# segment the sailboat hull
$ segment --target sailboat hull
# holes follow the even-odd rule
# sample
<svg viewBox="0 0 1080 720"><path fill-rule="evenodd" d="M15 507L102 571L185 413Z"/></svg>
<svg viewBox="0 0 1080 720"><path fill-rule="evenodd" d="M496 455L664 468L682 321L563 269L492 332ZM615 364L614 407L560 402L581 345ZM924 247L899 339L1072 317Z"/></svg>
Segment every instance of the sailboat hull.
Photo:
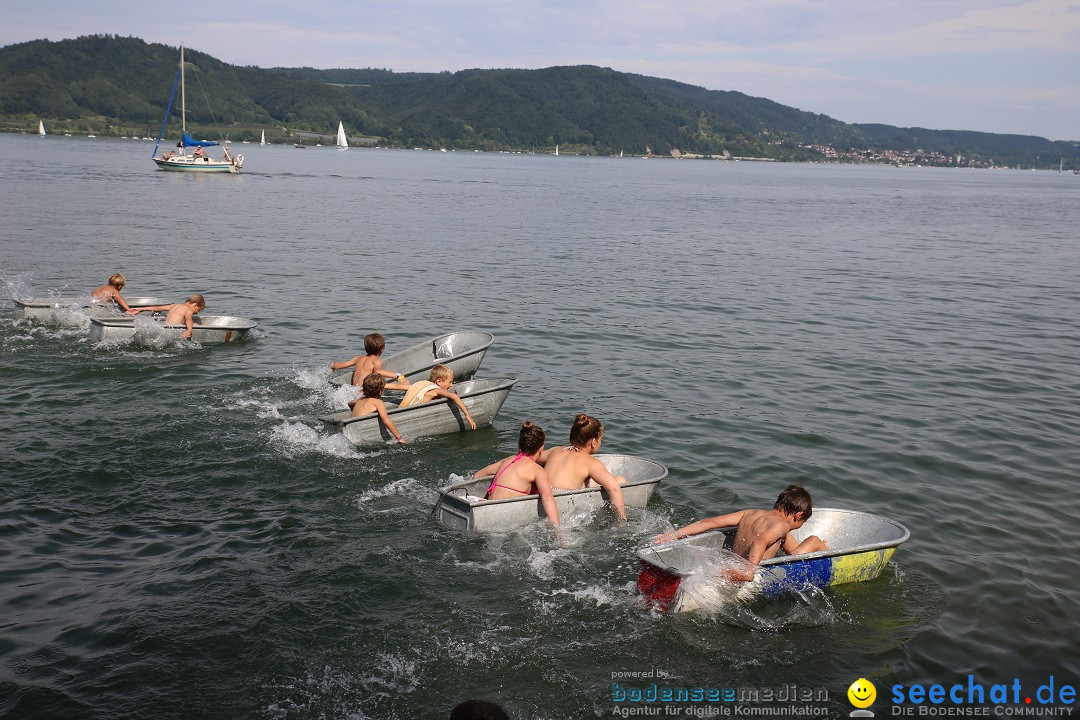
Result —
<svg viewBox="0 0 1080 720"><path fill-rule="evenodd" d="M233 162L208 158L173 157L168 159L154 158L154 162L163 170L186 172L213 173L236 173L240 171Z"/></svg>

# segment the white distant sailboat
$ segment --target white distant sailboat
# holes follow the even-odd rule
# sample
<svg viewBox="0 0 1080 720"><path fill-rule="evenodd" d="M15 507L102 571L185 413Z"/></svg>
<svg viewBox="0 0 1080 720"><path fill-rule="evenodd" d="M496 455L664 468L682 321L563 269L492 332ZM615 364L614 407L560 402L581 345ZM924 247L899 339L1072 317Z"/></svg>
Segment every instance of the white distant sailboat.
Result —
<svg viewBox="0 0 1080 720"><path fill-rule="evenodd" d="M557 156L559 155L559 146L558 143L555 147L555 150L554 155Z"/></svg>
<svg viewBox="0 0 1080 720"><path fill-rule="evenodd" d="M39 136L44 137L46 134L45 127L44 129L43 121L39 119L39 123L38 134Z"/></svg>
<svg viewBox="0 0 1080 720"><path fill-rule="evenodd" d="M263 130L261 136L260 145L264 146L266 145L265 134L265 130Z"/></svg>
<svg viewBox="0 0 1080 720"><path fill-rule="evenodd" d="M348 145L342 121L339 121L339 126L337 132L336 142L336 146L340 149L347 149Z"/></svg>

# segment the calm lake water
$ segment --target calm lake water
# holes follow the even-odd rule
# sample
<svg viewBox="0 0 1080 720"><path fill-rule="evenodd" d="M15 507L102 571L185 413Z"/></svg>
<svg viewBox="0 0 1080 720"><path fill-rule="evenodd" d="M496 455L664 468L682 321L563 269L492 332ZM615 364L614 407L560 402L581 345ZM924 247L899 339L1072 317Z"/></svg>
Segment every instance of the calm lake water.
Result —
<svg viewBox="0 0 1080 720"><path fill-rule="evenodd" d="M0 715L16 718L440 718L465 697L489 697L520 720L611 717L613 673L659 671L681 686L823 688L830 716L847 716L846 689L859 676L877 684L879 717L893 684L1046 682L1078 684L1077 600L1080 437L1080 177L1051 173L674 161L349 149L240 146L248 161L242 176L195 176L157 171L146 141L0 135L0 274L7 296L85 293L119 270L129 279L125 294L180 299L202 291L212 312L258 320L256 337L231 346L92 346L81 329L31 326L0 314L0 474ZM788 482L805 483L819 506L869 510L905 523L912 535L877 581L679 616L650 613L637 594L635 549L666 528L742 507L768 507ZM430 521L437 488L514 450L519 422L530 418L559 443L579 410L606 422L605 451L648 456L671 470L651 504L621 527L604 511L557 543L542 525L502 536L465 536ZM372 451L355 450L316 421L342 399L327 382L327 363L357 354L368 331L386 334L389 352L459 328L485 330L497 336L479 375L519 378L494 427Z"/></svg>

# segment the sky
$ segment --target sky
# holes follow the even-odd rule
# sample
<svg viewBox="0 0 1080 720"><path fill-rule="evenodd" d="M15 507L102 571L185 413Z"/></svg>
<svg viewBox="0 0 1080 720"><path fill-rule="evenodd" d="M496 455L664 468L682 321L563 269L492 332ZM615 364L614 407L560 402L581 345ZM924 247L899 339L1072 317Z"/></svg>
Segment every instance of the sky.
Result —
<svg viewBox="0 0 1080 720"><path fill-rule="evenodd" d="M91 34L112 34L196 49L232 64L264 67L375 68L429 72L478 68L528 68L588 64L639 74L667 78L715 90L734 90L848 122L1021 134L1080 141L1080 0L607 0L306 0L302 3L273 0L188 0L173 4L125 0L41 0L19 3L7 0L0 25L0 46L42 38L56 40Z"/></svg>

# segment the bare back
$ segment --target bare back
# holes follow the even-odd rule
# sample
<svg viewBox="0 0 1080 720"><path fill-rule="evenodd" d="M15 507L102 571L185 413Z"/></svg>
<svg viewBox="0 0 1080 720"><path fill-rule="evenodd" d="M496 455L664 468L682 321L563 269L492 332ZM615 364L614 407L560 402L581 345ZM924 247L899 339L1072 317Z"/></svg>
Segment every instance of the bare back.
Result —
<svg viewBox="0 0 1080 720"><path fill-rule="evenodd" d="M539 478L547 483L547 475L545 470L530 458L525 456L516 456L502 460L495 468L495 479L496 485L492 488L489 499L498 499L518 497L533 493L533 483Z"/></svg>
<svg viewBox="0 0 1080 720"><path fill-rule="evenodd" d="M592 457L584 451L565 447L551 448L544 453L544 466L554 491L583 489L595 473L609 473L600 461Z"/></svg>
<svg viewBox="0 0 1080 720"><path fill-rule="evenodd" d="M762 560L772 558L777 554L790 527L781 514L775 510L745 510L738 523L732 551L756 564ZM759 544L757 550L763 553L756 558L755 543Z"/></svg>
<svg viewBox="0 0 1080 720"><path fill-rule="evenodd" d="M385 406L382 400L378 398L361 398L352 405L352 417L357 417L377 412Z"/></svg>
<svg viewBox="0 0 1080 720"><path fill-rule="evenodd" d="M107 302L115 302L115 296L119 293L113 286L106 284L97 288L91 292L91 297L94 299Z"/></svg>
<svg viewBox="0 0 1080 720"><path fill-rule="evenodd" d="M352 385L361 385L366 376L381 369L381 361L378 356L368 355L363 356L357 356L352 376Z"/></svg>
<svg viewBox="0 0 1080 720"><path fill-rule="evenodd" d="M170 306L165 320L166 324L173 325L186 324L193 314L190 306L186 303L178 303Z"/></svg>

